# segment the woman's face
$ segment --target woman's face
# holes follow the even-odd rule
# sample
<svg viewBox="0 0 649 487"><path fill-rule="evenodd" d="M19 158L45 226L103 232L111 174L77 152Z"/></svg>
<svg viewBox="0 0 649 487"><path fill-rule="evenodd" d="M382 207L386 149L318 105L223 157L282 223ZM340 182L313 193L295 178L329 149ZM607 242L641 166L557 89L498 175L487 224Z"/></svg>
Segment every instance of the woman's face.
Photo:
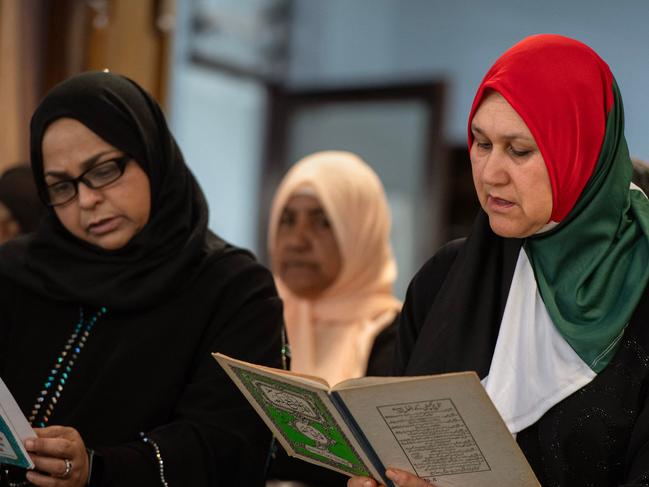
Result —
<svg viewBox="0 0 649 487"><path fill-rule="evenodd" d="M272 260L273 269L292 292L302 298L315 299L332 284L340 272L342 265L342 258L331 226L323 208L316 197L307 195L294 195L288 201L281 214L276 237L275 250Z"/></svg>
<svg viewBox="0 0 649 487"><path fill-rule="evenodd" d="M471 128L474 139L470 151L474 184L481 205L488 216L492 230L500 236L522 238L534 234L549 221L552 211L552 190L548 173L544 160L530 131L522 119L506 100L498 93L492 92L483 99L471 123Z"/></svg>
<svg viewBox="0 0 649 487"><path fill-rule="evenodd" d="M134 160L130 160L126 165L123 175L110 184L99 189L92 189L82 182L78 184L78 194L73 200L53 208L62 225L71 233L80 239L107 250L114 250L124 247L148 222L151 207L150 188L148 176ZM47 185L78 176L89 169L109 160L124 156L123 152L112 146L77 120L66 118L55 120L47 129L42 142L43 165L45 181Z"/></svg>

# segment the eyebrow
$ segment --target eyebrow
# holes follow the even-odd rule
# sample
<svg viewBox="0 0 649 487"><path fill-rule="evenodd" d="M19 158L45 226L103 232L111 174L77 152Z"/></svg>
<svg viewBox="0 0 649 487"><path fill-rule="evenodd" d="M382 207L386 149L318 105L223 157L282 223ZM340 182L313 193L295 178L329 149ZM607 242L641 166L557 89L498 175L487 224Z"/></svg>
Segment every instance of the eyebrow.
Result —
<svg viewBox="0 0 649 487"><path fill-rule="evenodd" d="M82 173L90 168L97 163L100 158L106 155L117 151L114 149L110 149L105 151L100 152L93 156L81 162L80 167ZM64 171L48 171L44 173L44 177L50 176L56 177L60 179L69 178L72 176L68 172Z"/></svg>
<svg viewBox="0 0 649 487"><path fill-rule="evenodd" d="M320 208L314 208L306 209L306 213L310 216L318 216L322 215L327 216L327 215L324 209L319 207ZM282 211L283 215L285 213L295 213L299 211L301 211L287 206Z"/></svg>
<svg viewBox="0 0 649 487"><path fill-rule="evenodd" d="M505 135L501 137L505 140L511 141L512 140L521 139L530 141L534 141L533 137L519 132L513 132ZM477 126L472 123L471 126L471 131L481 135L487 137L484 131Z"/></svg>

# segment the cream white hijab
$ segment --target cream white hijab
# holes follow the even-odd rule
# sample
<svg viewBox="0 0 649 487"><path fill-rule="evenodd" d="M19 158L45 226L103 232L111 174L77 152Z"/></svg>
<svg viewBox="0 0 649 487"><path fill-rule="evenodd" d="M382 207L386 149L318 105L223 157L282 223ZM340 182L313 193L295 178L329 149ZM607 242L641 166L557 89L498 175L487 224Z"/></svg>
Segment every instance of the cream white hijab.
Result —
<svg viewBox="0 0 649 487"><path fill-rule="evenodd" d="M393 296L392 287L397 271L389 239L391 219L383 187L377 175L362 159L352 153L340 151L326 151L313 154L302 159L291 168L282 181L275 195L271 210L268 239L269 253L273 255L280 216L289 199L295 194L307 188L318 199L330 222L342 257L342 268L336 280L315 300L302 299L290 292L279 277L275 275L278 291L284 302L284 314L289 342L291 346L291 370L323 377L332 385L345 379L364 376L375 337L392 322L402 303Z"/></svg>

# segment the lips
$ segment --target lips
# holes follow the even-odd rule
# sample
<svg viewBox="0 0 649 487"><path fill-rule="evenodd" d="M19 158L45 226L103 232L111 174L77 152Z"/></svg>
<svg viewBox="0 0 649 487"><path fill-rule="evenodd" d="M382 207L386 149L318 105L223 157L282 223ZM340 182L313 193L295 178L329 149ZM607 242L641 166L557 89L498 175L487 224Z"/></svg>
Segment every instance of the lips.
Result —
<svg viewBox="0 0 649 487"><path fill-rule="evenodd" d="M297 261L292 260L290 261L286 261L282 263L281 268L283 272L294 273L312 273L318 270L319 267L318 264L312 262L299 260Z"/></svg>
<svg viewBox="0 0 649 487"><path fill-rule="evenodd" d="M506 210L515 206L515 203L508 200L490 195L488 195L487 205L491 209L497 211L502 211Z"/></svg>
<svg viewBox="0 0 649 487"><path fill-rule="evenodd" d="M120 217L110 217L94 221L87 226L87 232L93 235L98 236L104 235L113 231L118 228L121 222Z"/></svg>

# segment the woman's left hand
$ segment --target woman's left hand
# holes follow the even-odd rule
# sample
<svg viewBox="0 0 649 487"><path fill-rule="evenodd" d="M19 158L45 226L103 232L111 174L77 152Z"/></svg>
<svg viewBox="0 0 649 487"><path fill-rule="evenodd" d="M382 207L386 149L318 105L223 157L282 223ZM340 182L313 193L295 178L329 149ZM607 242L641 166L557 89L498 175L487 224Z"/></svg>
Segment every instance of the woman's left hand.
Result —
<svg viewBox="0 0 649 487"><path fill-rule="evenodd" d="M386 476L395 483L396 487L430 487L434 485L426 480L417 477L407 472L392 468L388 468L386 471ZM384 487L386 486L376 484L377 482L367 477L353 477L348 480L347 487Z"/></svg>
<svg viewBox="0 0 649 487"><path fill-rule="evenodd" d="M88 457L84 442L76 429L70 427L56 426L34 429L38 438L25 440L25 446L35 464L36 471L29 471L26 476L27 480L35 485L43 487L84 487L88 481L89 470Z"/></svg>
<svg viewBox="0 0 649 487"><path fill-rule="evenodd" d="M430 487L434 485L428 481L415 476L407 472L400 470L392 468L388 468L386 471L386 476L391 480L399 487Z"/></svg>

